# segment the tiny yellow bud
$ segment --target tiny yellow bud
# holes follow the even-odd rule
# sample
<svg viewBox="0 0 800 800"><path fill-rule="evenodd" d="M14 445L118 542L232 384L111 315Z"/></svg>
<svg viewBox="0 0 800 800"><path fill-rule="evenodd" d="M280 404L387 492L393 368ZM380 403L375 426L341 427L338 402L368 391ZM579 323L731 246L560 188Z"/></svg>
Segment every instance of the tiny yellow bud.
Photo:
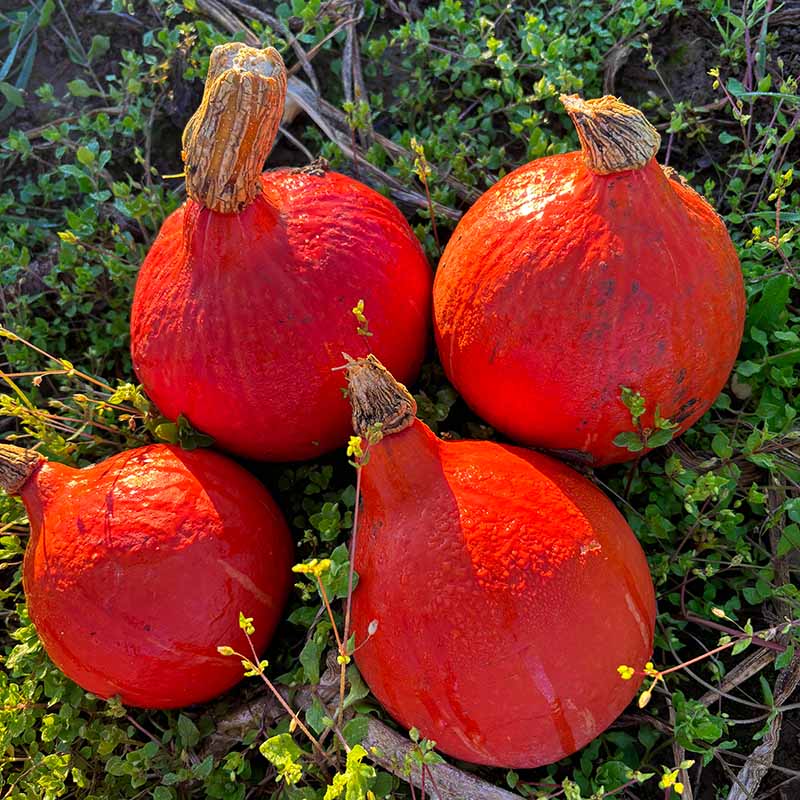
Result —
<svg viewBox="0 0 800 800"><path fill-rule="evenodd" d="M650 702L652 695L651 690L645 690L640 696L638 702L638 708L642 709Z"/></svg>
<svg viewBox="0 0 800 800"><path fill-rule="evenodd" d="M659 783L659 788L666 789L675 785L677 780L678 774L678 770L673 770L668 772L664 773Z"/></svg>
<svg viewBox="0 0 800 800"><path fill-rule="evenodd" d="M673 787L676 792L680 795L682 795L684 790L684 785L680 782L676 782Z"/></svg>
<svg viewBox="0 0 800 800"><path fill-rule="evenodd" d="M726 612L722 609L717 607L711 608L711 613L715 616L721 619L725 619L728 618Z"/></svg>
<svg viewBox="0 0 800 800"><path fill-rule="evenodd" d="M654 669L654 665L653 662L647 662L645 665L645 669L648 670L652 670Z"/></svg>
<svg viewBox="0 0 800 800"><path fill-rule="evenodd" d="M625 665L620 665L617 669L620 676L623 680L630 680L633 676L635 671L632 667Z"/></svg>
<svg viewBox="0 0 800 800"><path fill-rule="evenodd" d="M360 459L363 455L363 451L362 440L360 436L351 436L348 441L347 454L348 457L353 456Z"/></svg>

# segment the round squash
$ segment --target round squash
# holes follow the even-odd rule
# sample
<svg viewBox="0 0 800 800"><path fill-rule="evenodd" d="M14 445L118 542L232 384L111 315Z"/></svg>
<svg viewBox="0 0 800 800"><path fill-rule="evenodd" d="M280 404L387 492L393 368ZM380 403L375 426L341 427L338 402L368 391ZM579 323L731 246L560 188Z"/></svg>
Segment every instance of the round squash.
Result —
<svg viewBox="0 0 800 800"><path fill-rule="evenodd" d="M349 411L341 373L331 370L340 363L342 351L365 355L373 349L403 378L411 381L421 364L427 339L432 274L421 247L400 211L387 199L361 183L317 164L307 168L261 171L280 123L286 90L286 69L274 49L256 50L235 42L213 50L203 102L183 134L188 201L166 219L139 272L131 317L132 360L138 378L162 414L174 420L181 414L222 448L250 458L277 461L309 459L343 444L349 432ZM370 334L366 335L352 311L362 299Z"/></svg>
<svg viewBox="0 0 800 800"><path fill-rule="evenodd" d="M238 624L240 611L254 620L253 644L259 653L265 648L278 622L290 588L293 548L287 525L270 495L254 477L225 457L206 450L184 451L177 447L158 444L123 452L93 466L77 469L46 461L38 453L0 444L0 487L22 496L32 529L24 560L23 581L29 614L48 655L71 680L102 698L118 695L124 704L152 708L170 708L206 701L231 688L244 676L240 661L217 653L217 646L228 645L247 655L251 650Z"/></svg>
<svg viewBox="0 0 800 800"><path fill-rule="evenodd" d="M644 444L656 430L656 413L676 424L675 435L684 431L708 409L724 385L735 360L743 333L745 300L740 263L722 220L702 197L654 160L661 138L640 112L611 97L586 102L574 96L562 99L580 134L582 151L538 159L510 173L480 197L458 225L443 254L434 284L434 325L439 354L448 377L474 411L502 433L523 444L563 451L595 466L630 459L632 450L613 444L619 433L634 432ZM621 398L623 386L643 395L647 409L637 428Z"/></svg>
<svg viewBox="0 0 800 800"><path fill-rule="evenodd" d="M612 723L633 697L642 679L622 681L616 668L625 663L640 670L651 656L655 618L654 590L643 551L621 514L592 483L560 462L532 451L485 441L441 441L414 414L414 399L372 357L351 363L348 371L355 429L364 437L380 422L383 439L370 447L361 477L363 505L355 543L355 568L359 577L352 604L357 666L375 696L404 728L416 727L448 755L481 764L527 768L554 762L584 746Z"/></svg>

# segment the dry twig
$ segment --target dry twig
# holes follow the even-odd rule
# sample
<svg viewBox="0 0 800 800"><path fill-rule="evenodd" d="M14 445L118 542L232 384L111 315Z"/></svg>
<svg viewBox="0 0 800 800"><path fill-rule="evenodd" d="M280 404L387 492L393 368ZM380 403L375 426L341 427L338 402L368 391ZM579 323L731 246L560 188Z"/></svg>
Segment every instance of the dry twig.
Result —
<svg viewBox="0 0 800 800"><path fill-rule="evenodd" d="M739 772L728 796L728 800L751 800L755 797L762 780L772 767L775 753L780 740L782 713L777 713L770 721L766 732L761 742L752 752ZM800 653L795 655L790 664L778 673L773 693L775 706L782 706L793 693L800 682Z"/></svg>

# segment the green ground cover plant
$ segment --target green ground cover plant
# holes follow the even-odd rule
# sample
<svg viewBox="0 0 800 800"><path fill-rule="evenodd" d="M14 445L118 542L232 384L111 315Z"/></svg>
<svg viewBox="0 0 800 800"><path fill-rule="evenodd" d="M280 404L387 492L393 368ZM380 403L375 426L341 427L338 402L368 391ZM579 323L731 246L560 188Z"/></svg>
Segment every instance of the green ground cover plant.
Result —
<svg viewBox="0 0 800 800"><path fill-rule="evenodd" d="M13 0L0 9L0 415L0 436L75 466L91 463L123 448L158 440L205 447L208 438L159 416L135 382L128 353L128 313L137 270L162 221L185 198L180 173L180 131L198 103L211 48L232 38L278 47L292 71L325 106L289 120L267 166L302 165L318 157L389 194L405 211L434 265L461 212L498 178L528 160L579 146L558 94L618 94L645 110L665 139L659 159L678 170L723 216L740 255L749 305L745 336L732 378L710 412L680 440L670 441L669 424L619 443L635 451L655 437L664 446L630 464L598 471L594 477L621 508L647 552L658 596L656 648L641 695L616 725L574 756L544 769L518 772L455 766L494 790L541 798L791 798L800 793L799 635L800 482L798 249L800 194L793 168L800 155L800 43L797 7L768 0L570 0L560 3L442 0L438 2L173 0ZM350 575L348 548L363 450L351 449L310 464L251 466L288 514L303 566L275 643L237 689L212 704L171 712L144 712L88 695L64 677L48 660L26 615L20 574L28 527L20 501L0 496L0 798L297 799L446 796L435 748L412 730L401 760L393 765L373 747L371 720L386 719L336 641L343 630ZM414 390L422 416L435 430L465 437L495 438L448 386L432 349ZM647 399L626 394L633 429ZM368 332L369 309L355 305L353 324ZM342 713L336 713L341 669L347 678Z"/></svg>

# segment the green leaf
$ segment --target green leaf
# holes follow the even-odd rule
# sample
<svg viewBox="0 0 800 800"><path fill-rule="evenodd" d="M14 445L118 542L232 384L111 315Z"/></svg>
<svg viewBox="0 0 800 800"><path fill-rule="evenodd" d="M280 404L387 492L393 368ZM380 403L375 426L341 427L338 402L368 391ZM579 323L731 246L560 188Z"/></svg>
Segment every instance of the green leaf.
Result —
<svg viewBox="0 0 800 800"><path fill-rule="evenodd" d="M365 800L369 786L370 781L375 778L376 773L373 766L361 763L368 753L360 744L357 744L348 752L345 772L335 775L332 782L328 787L324 796L324 800L335 800L345 794L346 800Z"/></svg>
<svg viewBox="0 0 800 800"><path fill-rule="evenodd" d="M154 431L155 435L159 440L172 444L176 444L178 441L178 426L174 423L168 422L157 425Z"/></svg>
<svg viewBox="0 0 800 800"><path fill-rule="evenodd" d="M269 738L260 745L259 752L278 770L278 781L282 780L288 785L294 785L299 782L303 775L303 769L299 759L305 754L287 732Z"/></svg>
<svg viewBox="0 0 800 800"><path fill-rule="evenodd" d="M346 710L356 702L364 698L369 694L369 690L353 663L347 669L347 677L350 687L350 689L345 699L344 706Z"/></svg>
<svg viewBox="0 0 800 800"><path fill-rule="evenodd" d="M781 653L776 657L775 664L775 668L779 670L783 669L791 663L794 657L795 648L794 644L790 644L783 653Z"/></svg>
<svg viewBox="0 0 800 800"><path fill-rule="evenodd" d="M638 452L644 449L644 444L640 435L634 432L622 432L614 438L613 442L614 446L626 448L632 452Z"/></svg>
<svg viewBox="0 0 800 800"><path fill-rule="evenodd" d="M89 64L108 51L110 44L110 40L107 36L96 34L92 38L90 47L87 56Z"/></svg>
<svg viewBox="0 0 800 800"><path fill-rule="evenodd" d="M312 700L311 705L305 710L305 720L309 727L318 735L322 733L326 728L330 727L332 723L320 700L315 696Z"/></svg>
<svg viewBox="0 0 800 800"><path fill-rule="evenodd" d="M24 106L25 102L23 94L20 90L9 83L5 81L0 81L0 92L13 107L20 107Z"/></svg>
<svg viewBox="0 0 800 800"><path fill-rule="evenodd" d="M781 274L769 279L763 289L759 300L751 306L748 315L748 322L751 328L755 327L765 331L771 331L784 326L788 313L786 309L789 299L789 295L792 285L792 278L788 275Z"/></svg>
<svg viewBox="0 0 800 800"><path fill-rule="evenodd" d="M97 95L99 94L96 90L91 88L83 79L75 79L67 83L67 88L71 95L75 97L83 98Z"/></svg>
<svg viewBox="0 0 800 800"><path fill-rule="evenodd" d="M312 636L305 644L299 656L299 660L302 666L308 682L314 685L318 685L320 678L320 660L325 646L321 644Z"/></svg>
<svg viewBox="0 0 800 800"><path fill-rule="evenodd" d="M55 6L54 0L45 0L41 8L38 24L40 28L46 27L50 22Z"/></svg>
<svg viewBox="0 0 800 800"><path fill-rule="evenodd" d="M732 77L728 79L726 86L727 90L736 98L737 98L746 93L747 91L743 84L737 79Z"/></svg>
<svg viewBox="0 0 800 800"><path fill-rule="evenodd" d="M200 739L200 733L194 722L186 714L180 714L178 718L177 725L178 736L184 747L189 748L194 747Z"/></svg>
<svg viewBox="0 0 800 800"><path fill-rule="evenodd" d="M751 645L752 641L752 637L745 637L736 642L731 649L731 655L737 655L747 649Z"/></svg>
<svg viewBox="0 0 800 800"><path fill-rule="evenodd" d="M733 449L730 443L729 437L721 432L714 435L711 445L713 452L719 457L723 459L729 459L733 454Z"/></svg>
<svg viewBox="0 0 800 800"><path fill-rule="evenodd" d="M634 391L628 387L621 386L621 399L623 403L629 411L634 426L638 424L639 420L645 411L645 399L640 393Z"/></svg>
<svg viewBox="0 0 800 800"><path fill-rule="evenodd" d="M658 430L651 434L647 439L647 446L651 448L661 447L671 441L674 435L674 431L667 429L661 429L663 430Z"/></svg>
<svg viewBox="0 0 800 800"><path fill-rule="evenodd" d="M95 154L92 150L85 146L80 146L76 153L76 157L79 162L85 166L89 166L95 162L96 158Z"/></svg>
<svg viewBox="0 0 800 800"><path fill-rule="evenodd" d="M743 361L738 364L736 368L736 372L743 377L750 377L758 373L762 370L764 365L749 361Z"/></svg>
<svg viewBox="0 0 800 800"><path fill-rule="evenodd" d="M778 543L776 552L778 557L783 557L793 550L800 550L800 525L792 523L784 528Z"/></svg>
<svg viewBox="0 0 800 800"><path fill-rule="evenodd" d="M366 735L369 724L369 719L365 716L356 716L345 725L342 732L345 739L350 746L361 743Z"/></svg>

